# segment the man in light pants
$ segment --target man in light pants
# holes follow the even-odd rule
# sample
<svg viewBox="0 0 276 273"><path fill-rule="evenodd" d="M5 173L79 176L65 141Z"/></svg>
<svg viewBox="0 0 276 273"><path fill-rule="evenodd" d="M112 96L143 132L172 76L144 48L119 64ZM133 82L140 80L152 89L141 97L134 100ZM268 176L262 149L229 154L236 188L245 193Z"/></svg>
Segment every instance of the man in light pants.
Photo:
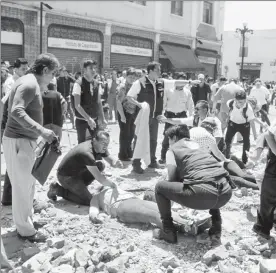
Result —
<svg viewBox="0 0 276 273"><path fill-rule="evenodd" d="M3 138L3 144L4 154L6 162L8 174L12 185L12 210L14 223L15 223L18 235L22 239L27 239L32 242L38 242L45 241L46 237L42 234L36 231L32 219L32 212L35 189L35 179L31 174L35 159L36 139L41 136L50 143L54 140L55 136L54 132L42 126L43 120L43 109L42 96L41 92L45 90L47 86L54 76L59 63L54 55L47 53L38 56L28 74L18 79L13 86L10 94L8 112L8 118Z"/></svg>

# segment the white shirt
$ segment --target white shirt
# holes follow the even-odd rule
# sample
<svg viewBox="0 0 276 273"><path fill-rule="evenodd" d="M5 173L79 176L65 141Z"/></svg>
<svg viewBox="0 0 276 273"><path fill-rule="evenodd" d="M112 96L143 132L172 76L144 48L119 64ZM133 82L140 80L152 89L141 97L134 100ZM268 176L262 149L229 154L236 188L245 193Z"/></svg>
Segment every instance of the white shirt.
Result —
<svg viewBox="0 0 276 273"><path fill-rule="evenodd" d="M250 93L250 96L256 98L256 101L257 99L259 105L263 106L263 105L267 104L267 102L270 98L270 93L268 89L266 87L262 86L259 88L253 87Z"/></svg>
<svg viewBox="0 0 276 273"><path fill-rule="evenodd" d="M137 99L137 97L141 90L141 82L140 80L136 80L132 85L130 89L127 94L127 96L129 96L135 99ZM152 112L155 112L156 106L156 87L155 82L151 80L147 77L149 81L150 81L153 86L155 97L154 111Z"/></svg>
<svg viewBox="0 0 276 273"><path fill-rule="evenodd" d="M216 127L217 127L214 131L213 136L219 138L223 137L223 135L221 125L221 121L216 117L214 117L214 119L216 123ZM185 124L189 127L193 127L194 116L190 116L192 117L184 118L179 118L180 121L181 119L181 124ZM199 120L198 124L198 128L204 120L203 118L203 120Z"/></svg>
<svg viewBox="0 0 276 273"><path fill-rule="evenodd" d="M246 103L242 108L237 108L236 105L235 101L233 104L233 110L230 112L229 119L233 122L237 124L242 124L246 123L246 120L243 113L243 109L246 107ZM248 106L246 114L248 118L247 119L248 123L249 122L255 118L254 112L250 104L248 102L247 104ZM229 103L233 100L229 100L227 103L228 108L229 107Z"/></svg>
<svg viewBox="0 0 276 273"><path fill-rule="evenodd" d="M185 87L181 90L176 90L175 85L175 81L173 80L164 80L164 97L163 101L164 101L163 109L170 112L176 113L180 113L184 111L189 112L190 117L193 113L194 109L194 105L191 92L188 88Z"/></svg>
<svg viewBox="0 0 276 273"><path fill-rule="evenodd" d="M12 89L13 84L14 84L19 77L17 74L14 74L14 75L7 78L3 85L3 94L9 96L10 93Z"/></svg>
<svg viewBox="0 0 276 273"><path fill-rule="evenodd" d="M190 139L198 143L200 147L200 149L204 149L208 150L208 153L211 149L211 146L215 144L216 146L216 141L215 137L210 134L205 128L199 127L195 127L191 129L190 130Z"/></svg>

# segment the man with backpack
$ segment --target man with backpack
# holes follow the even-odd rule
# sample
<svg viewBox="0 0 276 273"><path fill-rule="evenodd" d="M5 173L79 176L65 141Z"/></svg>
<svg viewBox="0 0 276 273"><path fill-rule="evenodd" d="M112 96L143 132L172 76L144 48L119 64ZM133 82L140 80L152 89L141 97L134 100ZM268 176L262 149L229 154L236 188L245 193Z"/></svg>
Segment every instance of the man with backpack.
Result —
<svg viewBox="0 0 276 273"><path fill-rule="evenodd" d="M250 150L250 122L254 120L261 124L261 126L266 126L255 118L254 112L251 106L247 101L247 97L246 92L242 90L235 94L235 99L227 101L227 105L229 109L229 119L226 133L225 137L226 151L226 158L230 158L230 154L232 141L236 133L238 132L242 135L243 139L243 149L242 160L245 165L248 159L246 152Z"/></svg>

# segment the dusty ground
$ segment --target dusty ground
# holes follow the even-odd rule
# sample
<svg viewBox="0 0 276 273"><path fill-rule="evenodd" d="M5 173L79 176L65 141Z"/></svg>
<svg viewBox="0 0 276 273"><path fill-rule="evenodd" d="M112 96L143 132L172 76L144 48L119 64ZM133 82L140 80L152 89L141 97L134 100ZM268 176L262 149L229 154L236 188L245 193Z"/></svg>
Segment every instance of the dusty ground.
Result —
<svg viewBox="0 0 276 273"><path fill-rule="evenodd" d="M47 182L43 187L37 184L36 199L40 205L35 215L35 219L47 220L48 224L42 229L49 237L55 239L44 244L33 244L19 240L16 235L12 220L11 207L3 207L1 211L1 232L7 254L12 264L17 269L13 272L50 272L54 273L61 272L68 273L72 272L81 273L103 272L134 273L152 273L171 272L176 273L185 272L189 273L202 272L246 273L263 272L271 273L276 271L260 271L260 261L270 258L276 260L276 244L274 240L266 241L257 238L251 230L256 216L256 209L259 203L259 192L250 190L239 190L234 193L232 199L223 209L223 232L220 246L214 246L211 241L202 236L189 236L181 234L177 245L171 245L152 238L153 226L127 225L120 223L114 219L107 218L103 225L94 225L89 221L88 212L89 207L79 206L60 199L55 204L47 200L46 192L51 181L56 181L55 171L61 159L60 157ZM122 170L107 168L105 173L123 189L153 188L157 181L165 176L165 170L148 170L142 175L133 175L129 164ZM63 155L76 144L76 133L65 125L62 143ZM113 124L108 126L112 137L110 151L112 155L117 155L118 149L118 125ZM261 180L265 159L252 170L257 178ZM162 140L163 124L159 129L159 138L157 155L160 156L160 147ZM1 165L2 180L5 172L5 165L2 154ZM238 156L240 154L241 145L234 145L233 149ZM275 260L273 265L268 265L263 262L264 266L276 268ZM276 112L273 108L273 119ZM142 196L143 192L136 193Z"/></svg>

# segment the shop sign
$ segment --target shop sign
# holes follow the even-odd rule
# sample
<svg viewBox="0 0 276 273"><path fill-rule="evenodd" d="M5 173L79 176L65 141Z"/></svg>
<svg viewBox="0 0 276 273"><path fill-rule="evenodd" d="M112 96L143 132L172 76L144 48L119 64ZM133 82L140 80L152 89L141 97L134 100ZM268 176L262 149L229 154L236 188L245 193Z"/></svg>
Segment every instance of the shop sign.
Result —
<svg viewBox="0 0 276 273"><path fill-rule="evenodd" d="M118 45L113 45L115 44L111 45L111 53L125 54L130 55L143 56L148 57L152 57L152 49L143 48L133 47Z"/></svg>
<svg viewBox="0 0 276 273"><path fill-rule="evenodd" d="M22 45L23 43L23 34L19 32L13 32L5 31L1 31L1 43L5 44Z"/></svg>
<svg viewBox="0 0 276 273"><path fill-rule="evenodd" d="M243 65L243 69L254 70L260 70L261 68L262 63L244 63ZM239 65L237 66L241 66L241 63L239 62L235 64Z"/></svg>
<svg viewBox="0 0 276 273"><path fill-rule="evenodd" d="M101 43L85 41L76 40L66 39L56 38L52 37L48 37L48 47L60 48L67 49L71 49L89 51L96 51L101 52L102 50L102 45Z"/></svg>
<svg viewBox="0 0 276 273"><path fill-rule="evenodd" d="M211 64L215 65L216 63L216 58L211 57L199 56L198 57L199 61L202 63Z"/></svg>

